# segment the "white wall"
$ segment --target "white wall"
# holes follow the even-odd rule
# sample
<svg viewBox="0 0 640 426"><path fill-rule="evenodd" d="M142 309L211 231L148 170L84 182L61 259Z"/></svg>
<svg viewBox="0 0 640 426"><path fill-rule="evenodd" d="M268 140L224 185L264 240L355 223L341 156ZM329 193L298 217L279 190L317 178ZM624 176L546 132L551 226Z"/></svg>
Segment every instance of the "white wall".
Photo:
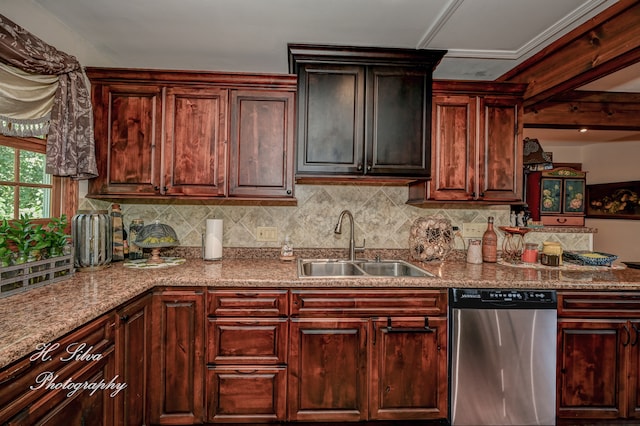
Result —
<svg viewBox="0 0 640 426"><path fill-rule="evenodd" d="M594 184L640 180L640 141L638 142L610 142L570 147L564 144L555 145L551 142L541 142L545 151L553 152L553 161L558 162L582 162L582 169L587 172L587 184ZM640 261L640 220L591 219L587 218L586 226L595 228L599 231L594 235L594 250L618 255L620 260Z"/></svg>
<svg viewBox="0 0 640 426"><path fill-rule="evenodd" d="M0 13L55 48L76 57L82 66L115 66L114 62L104 54L100 52L92 45L40 6L31 0L1 0L2 6Z"/></svg>

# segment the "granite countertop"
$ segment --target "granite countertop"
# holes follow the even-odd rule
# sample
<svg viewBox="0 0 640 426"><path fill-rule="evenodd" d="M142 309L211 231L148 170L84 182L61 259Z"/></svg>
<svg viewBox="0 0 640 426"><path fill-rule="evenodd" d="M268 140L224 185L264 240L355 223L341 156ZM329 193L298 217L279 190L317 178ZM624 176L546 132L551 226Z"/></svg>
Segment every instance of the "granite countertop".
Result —
<svg viewBox="0 0 640 426"><path fill-rule="evenodd" d="M626 269L584 270L563 270L555 268L526 268L496 264L468 265L461 256L452 256L443 262L437 261L415 264L435 274L436 278L409 277L405 278L297 278L296 262L284 262L274 259L226 258L220 261L206 261L190 258L184 264L160 269L137 269L125 268L122 263L116 263L98 271L79 271L70 279L0 299L0 368L9 364L34 351L37 344L52 341L127 302L133 298L156 286L189 286L267 288L313 288L324 287L379 288L398 287L407 288L492 287L550 289L634 291L640 290L640 270Z"/></svg>

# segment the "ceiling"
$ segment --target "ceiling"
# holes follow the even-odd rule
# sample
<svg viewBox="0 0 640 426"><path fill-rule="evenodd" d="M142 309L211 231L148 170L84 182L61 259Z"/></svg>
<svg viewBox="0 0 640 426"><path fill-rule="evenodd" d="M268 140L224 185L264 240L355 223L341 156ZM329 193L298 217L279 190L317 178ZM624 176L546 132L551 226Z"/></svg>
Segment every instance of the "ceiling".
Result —
<svg viewBox="0 0 640 426"><path fill-rule="evenodd" d="M617 0L233 0L118 0L98 1L76 0L32 0L104 54L115 67L123 67L287 73L287 43L311 43L449 50L434 72L434 78L449 79L494 80L570 31L614 4ZM619 72L585 86L585 90L640 92L640 69ZM575 131L553 130L556 138L573 138ZM616 133L606 138L633 137Z"/></svg>

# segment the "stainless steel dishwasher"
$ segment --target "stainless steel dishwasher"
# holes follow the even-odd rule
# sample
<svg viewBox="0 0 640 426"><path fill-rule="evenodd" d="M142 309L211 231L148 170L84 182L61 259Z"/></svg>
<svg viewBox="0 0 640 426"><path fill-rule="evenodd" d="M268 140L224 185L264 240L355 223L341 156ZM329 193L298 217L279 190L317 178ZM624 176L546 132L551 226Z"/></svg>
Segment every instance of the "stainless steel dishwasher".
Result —
<svg viewBox="0 0 640 426"><path fill-rule="evenodd" d="M450 327L450 383L449 414L451 425L555 425L557 305L556 291L486 289L451 289L449 303Z"/></svg>

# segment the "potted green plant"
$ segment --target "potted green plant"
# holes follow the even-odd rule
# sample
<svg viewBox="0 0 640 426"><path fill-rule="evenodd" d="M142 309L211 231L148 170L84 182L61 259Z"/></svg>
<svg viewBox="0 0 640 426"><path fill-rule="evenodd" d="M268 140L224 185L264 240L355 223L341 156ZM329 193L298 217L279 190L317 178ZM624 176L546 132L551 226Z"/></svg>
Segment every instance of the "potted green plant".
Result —
<svg viewBox="0 0 640 426"><path fill-rule="evenodd" d="M48 257L56 257L63 256L70 237L65 231L68 224L67 218L64 214L57 218L52 218L47 227L47 231L45 236L47 244L48 252Z"/></svg>
<svg viewBox="0 0 640 426"><path fill-rule="evenodd" d="M11 263L11 259L13 252L9 247L9 241L7 237L8 227L8 222L5 218L0 224L0 266L4 267L8 267Z"/></svg>

